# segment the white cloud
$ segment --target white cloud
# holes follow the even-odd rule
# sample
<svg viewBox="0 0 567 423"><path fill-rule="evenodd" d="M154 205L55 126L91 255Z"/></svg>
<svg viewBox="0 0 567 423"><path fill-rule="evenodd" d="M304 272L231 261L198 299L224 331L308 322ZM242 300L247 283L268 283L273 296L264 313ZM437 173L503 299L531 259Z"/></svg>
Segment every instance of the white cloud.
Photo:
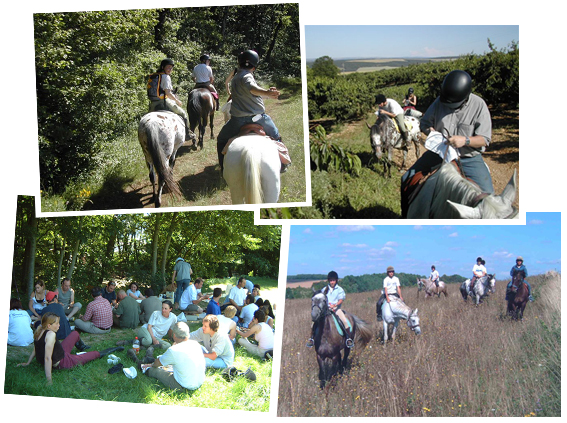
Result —
<svg viewBox="0 0 567 423"><path fill-rule="evenodd" d="M306 228L303 232L303 233L308 234L312 234L312 232L311 228Z"/></svg>
<svg viewBox="0 0 567 423"><path fill-rule="evenodd" d="M449 237L456 238L454 237L458 237L458 233L456 232L454 232L450 234Z"/></svg>
<svg viewBox="0 0 567 423"><path fill-rule="evenodd" d="M535 219L528 221L529 226L530 225L540 225L544 223L543 221Z"/></svg>
<svg viewBox="0 0 567 423"><path fill-rule="evenodd" d="M362 248L366 248L369 246L366 244L356 244L344 243L340 246L345 247Z"/></svg>
<svg viewBox="0 0 567 423"><path fill-rule="evenodd" d="M347 232L370 231L374 231L375 229L373 226L369 225L350 225L346 226L338 226L336 231Z"/></svg>

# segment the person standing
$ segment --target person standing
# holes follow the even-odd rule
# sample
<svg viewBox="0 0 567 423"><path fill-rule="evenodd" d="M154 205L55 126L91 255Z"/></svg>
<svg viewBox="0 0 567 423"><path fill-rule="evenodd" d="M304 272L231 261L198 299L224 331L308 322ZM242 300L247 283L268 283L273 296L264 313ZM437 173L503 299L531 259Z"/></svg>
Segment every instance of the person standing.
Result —
<svg viewBox="0 0 567 423"><path fill-rule="evenodd" d="M173 284L176 283L177 287L174 296L174 308L177 309L179 308L179 303L181 296L186 289L189 285L191 281L191 276L193 272L190 264L183 259L182 257L178 257L176 260L173 271L172 279L171 283Z"/></svg>

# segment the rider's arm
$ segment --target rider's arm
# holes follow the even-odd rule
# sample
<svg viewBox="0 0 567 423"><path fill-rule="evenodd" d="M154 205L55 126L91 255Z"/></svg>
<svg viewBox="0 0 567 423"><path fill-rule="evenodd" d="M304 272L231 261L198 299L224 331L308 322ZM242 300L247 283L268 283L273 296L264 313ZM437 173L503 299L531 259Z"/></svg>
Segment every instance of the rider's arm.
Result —
<svg viewBox="0 0 567 423"><path fill-rule="evenodd" d="M167 97L173 100L180 106L182 105L182 103L175 95L171 90L167 89L165 91L166 97Z"/></svg>
<svg viewBox="0 0 567 423"><path fill-rule="evenodd" d="M253 87L250 89L250 93L257 96L265 96L276 99L279 97L280 93L275 87L271 87L267 90L260 87Z"/></svg>

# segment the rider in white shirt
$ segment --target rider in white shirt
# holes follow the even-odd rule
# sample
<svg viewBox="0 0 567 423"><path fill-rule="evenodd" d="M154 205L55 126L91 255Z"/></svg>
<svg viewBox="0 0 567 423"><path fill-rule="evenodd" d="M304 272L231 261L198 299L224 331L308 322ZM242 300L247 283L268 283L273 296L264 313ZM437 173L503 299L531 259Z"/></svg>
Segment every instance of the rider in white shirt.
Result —
<svg viewBox="0 0 567 423"><path fill-rule="evenodd" d="M439 286L439 274L434 265L432 265L431 268L431 272L430 277L429 277L432 282L434 282L437 287Z"/></svg>
<svg viewBox="0 0 567 423"><path fill-rule="evenodd" d="M472 272L473 270L473 277L470 282L469 289L470 290L472 290L472 288L477 279L479 279L487 275L487 273L486 269L484 265L485 261L480 257L478 257L476 263L473 267Z"/></svg>
<svg viewBox="0 0 567 423"><path fill-rule="evenodd" d="M378 301L376 310L377 314L377 320L380 321L382 320L382 305L385 299L389 303L391 300L391 296L398 297L403 303L403 298L401 292L400 283L399 279L395 276L395 272L394 267L390 266L387 269L387 276L383 282L383 293Z"/></svg>

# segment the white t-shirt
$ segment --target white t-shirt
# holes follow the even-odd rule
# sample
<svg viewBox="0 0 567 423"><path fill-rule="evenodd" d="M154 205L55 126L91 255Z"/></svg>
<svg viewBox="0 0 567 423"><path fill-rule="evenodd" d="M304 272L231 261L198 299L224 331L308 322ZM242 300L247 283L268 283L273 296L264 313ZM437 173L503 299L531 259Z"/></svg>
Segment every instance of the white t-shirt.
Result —
<svg viewBox="0 0 567 423"><path fill-rule="evenodd" d="M205 379L205 371L206 367L205 360L201 347L196 341L188 340L180 343L172 345L164 354L158 357L160 361L164 366L173 365L173 374L176 381L185 388L193 390L199 388L203 383Z"/></svg>
<svg viewBox="0 0 567 423"><path fill-rule="evenodd" d="M217 315L217 318L219 322L219 327L218 332L221 333L227 333L227 335L230 331L231 325L232 324L236 325L236 323L231 319L221 314L222 315Z"/></svg>
<svg viewBox="0 0 567 423"><path fill-rule="evenodd" d="M163 316L161 311L155 310L150 317L148 324L144 324L143 327L147 328L149 323L152 327L152 332L156 338L161 339L167 334L169 330L173 325L177 323L177 318L175 314L171 312L167 319Z"/></svg>
<svg viewBox="0 0 567 423"><path fill-rule="evenodd" d="M397 289L400 285L400 283L399 279L395 276L391 277L386 277L383 282L383 287L385 291L389 294L397 294Z"/></svg>
<svg viewBox="0 0 567 423"><path fill-rule="evenodd" d="M260 332L255 334L255 338L258 343L258 346L260 349L267 350L273 349L274 345L274 333L270 327L264 322L259 323L262 329Z"/></svg>
<svg viewBox="0 0 567 423"><path fill-rule="evenodd" d="M404 112L402 108L397 101L396 101L392 99L387 99L387 103L386 106L379 108L382 110L392 113L396 115L403 114Z"/></svg>
<svg viewBox="0 0 567 423"><path fill-rule="evenodd" d="M243 319L242 326L248 328L248 326L252 320L254 316L255 311L258 310L258 306L256 304L252 303L243 307L240 316L241 319Z"/></svg>
<svg viewBox="0 0 567 423"><path fill-rule="evenodd" d="M9 311L8 345L15 346L27 346L33 343L33 332L31 328L31 319L27 311L14 309Z"/></svg>
<svg viewBox="0 0 567 423"><path fill-rule="evenodd" d="M229 299L231 299L239 306L240 306L244 305L247 292L245 288L243 288L233 287L230 292L229 295Z"/></svg>
<svg viewBox="0 0 567 423"><path fill-rule="evenodd" d="M486 273L486 268L482 265L475 264L473 268L473 274L482 273Z"/></svg>
<svg viewBox="0 0 567 423"><path fill-rule="evenodd" d="M182 294L181 298L180 299L179 306L181 310L185 310L189 305L193 304L193 300L197 300L197 291L194 284L190 284L185 290Z"/></svg>
<svg viewBox="0 0 567 423"><path fill-rule="evenodd" d="M438 279L439 279L439 275L438 271L435 270L431 272L430 277L431 280L434 281Z"/></svg>
<svg viewBox="0 0 567 423"><path fill-rule="evenodd" d="M192 74L196 79L196 83L210 82L210 78L213 76L213 72L211 67L203 63L201 63L194 67Z"/></svg>
<svg viewBox="0 0 567 423"><path fill-rule="evenodd" d="M173 90L172 82L171 79L170 75L164 74L163 74L160 81L160 87L164 90Z"/></svg>

